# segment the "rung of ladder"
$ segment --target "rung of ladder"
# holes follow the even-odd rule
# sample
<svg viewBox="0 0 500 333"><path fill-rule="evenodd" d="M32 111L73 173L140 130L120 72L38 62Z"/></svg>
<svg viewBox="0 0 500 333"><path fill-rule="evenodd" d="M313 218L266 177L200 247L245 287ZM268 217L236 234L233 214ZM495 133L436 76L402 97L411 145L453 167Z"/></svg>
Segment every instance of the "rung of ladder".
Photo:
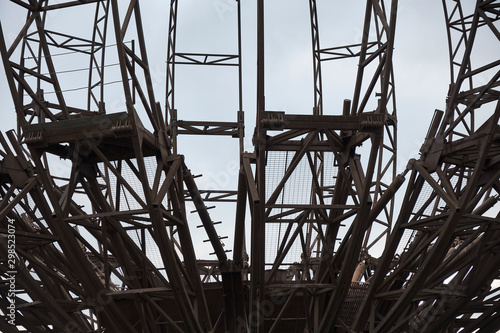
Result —
<svg viewBox="0 0 500 333"><path fill-rule="evenodd" d="M211 206L207 207L208 206L204 207L208 210L217 207L215 206ZM190 211L190 213L194 213L198 211L199 210L192 210L194 211Z"/></svg>
<svg viewBox="0 0 500 333"><path fill-rule="evenodd" d="M219 221L211 223L214 225L221 224L222 222L223 221ZM198 225L197 228L199 228L203 227L203 225Z"/></svg>
<svg viewBox="0 0 500 333"><path fill-rule="evenodd" d="M223 252L227 253L232 252L232 250L226 250ZM213 255L217 253L214 252L213 253L209 253L209 255Z"/></svg>
<svg viewBox="0 0 500 333"><path fill-rule="evenodd" d="M223 236L218 238L220 239L218 240L226 239L229 237L227 236ZM209 242L210 241L208 238L207 240L203 240L203 242Z"/></svg>

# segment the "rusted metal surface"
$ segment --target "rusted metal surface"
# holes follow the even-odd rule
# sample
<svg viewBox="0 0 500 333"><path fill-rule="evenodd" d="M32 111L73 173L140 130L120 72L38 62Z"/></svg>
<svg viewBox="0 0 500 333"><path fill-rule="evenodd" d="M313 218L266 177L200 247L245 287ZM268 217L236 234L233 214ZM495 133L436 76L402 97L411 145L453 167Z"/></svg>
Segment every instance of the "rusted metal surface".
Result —
<svg viewBox="0 0 500 333"><path fill-rule="evenodd" d="M257 0L257 91L253 153L244 152L241 1L236 1L236 54L179 52L176 27L186 14L178 10L179 0L171 0L167 48L166 103L164 111L158 102L146 48L139 1L68 1L12 2L27 10L26 24L9 46L1 34L0 50L18 121L18 129L0 135L0 275L5 283L0 289L0 311L12 317L20 329L31 332L465 332L500 330L498 197L500 189L499 82L500 75L498 55L476 62L475 41L485 34L499 39L500 1L478 1L469 14L459 1L443 0L450 53L451 82L445 111L436 110L418 158L410 160L405 170L396 176L396 115L393 65L398 1L367 0L360 43L323 48L320 43L319 0L309 0L312 43L314 104L310 112L295 114L265 109L265 1ZM232 120L194 119L174 97L180 92L176 82L179 66L234 68L238 95ZM235 188L201 188L183 156L179 138L187 134L206 141L218 136L237 142L239 167ZM355 57L358 65L351 97L331 111L324 102L322 63ZM69 98L55 55L67 51L73 62L89 64L81 99ZM105 53L116 52L120 95L125 101L123 112L108 113L104 101ZM50 13L68 14L91 8L93 23L76 34L55 30ZM234 218L222 222L234 232L231 257L211 213L229 206ZM200 258L194 234L197 220L215 256L211 259ZM406 188L400 208L395 208L395 199L406 178ZM1 332L18 331L9 321L0 321ZM8 282L15 275L15 294ZM384 249L380 256L374 254L376 246Z"/></svg>

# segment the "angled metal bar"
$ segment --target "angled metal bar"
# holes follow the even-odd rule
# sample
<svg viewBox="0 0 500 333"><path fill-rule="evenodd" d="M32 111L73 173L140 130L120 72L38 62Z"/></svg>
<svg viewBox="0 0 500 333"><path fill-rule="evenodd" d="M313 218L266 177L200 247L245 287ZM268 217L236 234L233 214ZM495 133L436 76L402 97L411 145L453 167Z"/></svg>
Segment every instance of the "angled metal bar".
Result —
<svg viewBox="0 0 500 333"><path fill-rule="evenodd" d="M285 173L282 178L282 179L268 199L265 206L269 206L274 204L282 190L286 182L291 175L302 158L307 151L308 148L312 143L319 131L320 130L313 130L307 135L301 148L293 157ZM269 216L271 209L267 209L266 216Z"/></svg>
<svg viewBox="0 0 500 333"><path fill-rule="evenodd" d="M9 189L9 190L3 198L2 202L0 204L0 220L3 220L7 215L25 196L31 189L37 185L38 181L36 178L32 178L20 192L15 195L13 199L7 200L11 196L13 196L15 188L13 184Z"/></svg>
<svg viewBox="0 0 500 333"><path fill-rule="evenodd" d="M305 210L295 218L297 225L293 233L288 240L289 233L290 234L293 223L289 223L289 224L281 242L280 247L277 252L276 258L274 262L270 272L267 278L265 283L269 284L273 277L276 271L282 263L285 257L288 253L290 249L295 242L299 234L302 230L306 218L310 211Z"/></svg>
<svg viewBox="0 0 500 333"><path fill-rule="evenodd" d="M360 211L353 222L353 227L352 234L348 242L348 246L342 262L342 270L337 281L338 286L333 293L325 311L325 315L321 321L319 327L320 331L330 330L336 321L339 315L341 305L347 295L352 277L357 263L353 259L360 251L364 234L368 227L368 218L371 207L371 203L369 199L370 186L371 180L375 171L375 164L378 152L378 143L381 139L381 135L379 134L374 136L366 171L366 180L370 183L366 184L360 197ZM336 256L340 255L337 252Z"/></svg>
<svg viewBox="0 0 500 333"><path fill-rule="evenodd" d="M223 265L227 262L227 257L224 249L222 245L219 237L215 229L211 218L195 183L192 175L184 164L183 169L184 181L194 203L201 220L216 254L220 264Z"/></svg>
<svg viewBox="0 0 500 333"><path fill-rule="evenodd" d="M121 185L125 187L134 198L142 207L146 207L146 203L143 200L139 195L123 177L120 171L115 168L107 158L103 152L91 141L87 141L87 144L91 147L93 152L95 152L106 166L115 176L119 180Z"/></svg>

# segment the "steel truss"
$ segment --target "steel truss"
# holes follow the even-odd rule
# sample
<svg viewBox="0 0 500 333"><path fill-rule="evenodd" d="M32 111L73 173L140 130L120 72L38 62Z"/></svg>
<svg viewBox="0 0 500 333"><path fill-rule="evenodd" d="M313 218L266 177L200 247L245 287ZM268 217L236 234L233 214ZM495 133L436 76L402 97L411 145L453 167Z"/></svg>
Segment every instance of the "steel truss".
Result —
<svg viewBox="0 0 500 333"><path fill-rule="evenodd" d="M499 39L500 1L478 0L471 14L457 0L443 0L450 53L451 82L445 111L436 110L418 160L411 160L403 173L396 176L397 126L392 60L398 1L366 0L362 39L356 44L321 48L318 15L323 1L309 0L312 44L314 102L311 113L295 114L266 110L264 79L264 0L257 1L257 102L254 153L243 152L244 123L242 96L241 8L237 0L236 54L181 52L177 46L177 27L184 14L178 11L178 0L171 0L167 50L166 105L164 111L156 99L138 0L32 1L13 0L27 11L26 23L10 46L1 34L0 51L18 119L18 130L0 134L0 274L5 281L16 272L16 324L31 332L293 332L469 332L500 329L498 273L500 269L497 201L499 196L499 60L478 50L478 41L485 35ZM176 100L176 68L187 66L233 67L237 71L238 101L235 121L196 120L183 111L183 105ZM213 134L238 138L240 168L237 189L199 189L179 150L179 136L190 134L210 138ZM356 57L358 64L353 92L340 106L325 105L323 78L327 75L323 63ZM235 203L233 259L229 258L209 214L208 201ZM193 243L186 205L193 204L217 259L199 260ZM50 13L71 17L91 8L94 13L92 24L75 32L55 30ZM123 112L107 112L105 94L116 92L125 100ZM12 298L3 286L0 290L0 310L8 315ZM63 74L86 71L80 87L74 88ZM14 224L16 241L15 260L8 256L8 234ZM394 196L407 177L407 184L401 207L395 212ZM114 53L117 78L106 81L112 71L106 59ZM18 331L3 320L0 325L2 332ZM249 264L245 246L245 234L250 237ZM73 68L78 62L90 65L84 69ZM379 258L376 249L384 248Z"/></svg>
<svg viewBox="0 0 500 333"><path fill-rule="evenodd" d="M37 172L32 172L30 188L18 190L19 185L6 183L2 202L14 204L24 201L28 222L35 225L46 237L41 244L30 248L26 253L18 251L19 286L25 286L25 299L20 295L15 302L24 305L26 315L18 319L20 323L34 332L52 329L59 331L94 331L103 329L120 332L171 330L195 332L213 331L222 309L209 308L188 226L185 204L186 191L195 203L199 214L218 255L225 255L198 190L182 156L172 153L172 146L160 105L155 98L143 33L139 3L133 0L123 9L116 0L111 1L69 2L52 5L47 1L25 6L28 11L28 19L18 38L8 49L2 39L2 54L21 129L20 139L28 145L29 153L17 146L18 160L23 161L29 155ZM91 90L104 85L103 79L93 82L94 71L102 76L105 69L104 62L96 63L96 52L106 48L102 24L112 27L126 111L107 115L101 94L95 109L71 106L58 77L58 71L53 62L56 51L62 48L86 55L91 61L88 89L94 100L97 95ZM50 30L46 13L52 10L62 11L85 6L95 6L96 12L92 41ZM54 163L49 154L69 162L70 174L66 177L55 178L49 171ZM33 232L33 228L24 230L22 215L10 210L11 218L18 220L18 233ZM77 203L81 194L90 201L91 211L84 211ZM134 38L138 46L138 53L126 40ZM20 63L14 62L12 54L20 52ZM46 312L57 319L37 315L37 311ZM143 125L138 114L145 115L148 123ZM43 90L53 92L56 97L53 101ZM26 59L33 59L35 67L25 64ZM21 166L30 169L25 161Z"/></svg>
<svg viewBox="0 0 500 333"><path fill-rule="evenodd" d="M346 298L357 289L364 289L363 275L370 274L373 267L364 267L357 271L358 262L368 260L370 247L379 242L384 242L391 225L392 205L390 201L394 190L401 184L398 180L389 190L383 179L387 172L390 182L395 174L395 156L396 150L395 131L396 117L394 105L392 58L396 17L396 10L386 12L384 2L368 1L361 44L320 49L316 1L310 1L315 85L315 104L312 115L288 115L283 112L266 111L264 100L264 24L264 1L259 1L258 101L255 153L245 157L244 168L249 180L246 185L251 194L250 205L252 213L251 289L250 301L252 306L250 316L256 331L290 331L289 323L292 319L298 330L324 332L332 330L334 326L349 320L341 314ZM338 113L332 110L333 115L326 115L322 101L321 62L346 57L358 57L359 68L352 100L345 100ZM299 310L271 306L272 311L265 308L277 294L285 298L286 304L303 303ZM290 265L294 274L291 282L278 275L280 271L287 270ZM364 161L356 151L362 143L367 147L368 159ZM367 77L364 72L370 66L375 69L372 77ZM257 169L253 176L249 166L253 158ZM378 223L382 225L382 230L371 227ZM397 6L397 0L390 4L394 10ZM385 217L377 219L383 209ZM278 250L272 252L270 243ZM374 89L379 89L375 100ZM374 238L371 232L380 232Z"/></svg>
<svg viewBox="0 0 500 333"><path fill-rule="evenodd" d="M410 161L406 172L410 173L408 186L399 215L387 246L369 286L353 327L356 331L366 327L367 320L372 326L370 331L383 332L416 331L445 332L471 332L477 329L495 331L500 328L497 295L498 287L491 283L498 278L499 261L495 258L498 245L496 230L497 214L492 208L498 200L498 122L500 107L498 102L499 68L498 59L480 59L474 46L475 39L489 34L499 39L498 24L500 3L496 1L477 1L473 13L464 13L460 1L443 1L448 32L452 79L445 112L437 110L421 150L421 159ZM409 241L405 238L404 234L412 236Z"/></svg>

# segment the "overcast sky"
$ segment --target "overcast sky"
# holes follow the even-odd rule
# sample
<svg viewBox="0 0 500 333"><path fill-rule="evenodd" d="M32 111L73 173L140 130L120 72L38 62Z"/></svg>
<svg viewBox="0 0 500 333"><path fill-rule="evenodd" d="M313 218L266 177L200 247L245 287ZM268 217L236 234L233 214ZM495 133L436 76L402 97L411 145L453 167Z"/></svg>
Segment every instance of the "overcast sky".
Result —
<svg viewBox="0 0 500 333"><path fill-rule="evenodd" d="M411 157L417 157L434 110L444 108L449 81L448 53L443 11L440 0L402 0L399 7L393 63L395 72L398 124L398 172L402 171ZM312 112L313 100L313 81L308 0L266 0L266 109L307 114ZM179 110L179 119L236 121L236 113L238 106L236 93L237 73L234 68L217 68L177 66L176 106ZM178 52L236 53L236 2L232 0L179 0ZM234 187L238 168L237 140L225 138L204 139L200 137L181 137L180 153L185 154L187 163L195 174L205 174L199 181L199 187ZM359 43L362 30L365 0L318 0L318 12L320 28L320 40L322 48ZM165 67L169 1L141 1L141 7L151 70L157 100L164 106L165 86ZM256 51L256 1L242 0L244 106L246 126L245 150L252 151L251 139L253 132L255 113ZM324 83L323 90L326 114L340 114L343 99L352 99L354 76L358 60L344 60L335 64L325 64L323 72ZM8 1L0 1L0 21L9 46L25 20L25 12ZM16 127L14 109L2 66L0 73L0 100L2 116L0 131L4 132ZM79 31L80 26L74 18L55 13L51 20L71 31ZM106 100L108 112L124 111L123 100L118 94ZM110 82L118 78L116 69L110 68L107 72L105 81ZM230 153L223 159L213 153L215 144L217 151L229 149ZM88 64L73 64L79 68ZM92 19L92 9L87 17ZM108 64L116 61L110 57ZM80 20L85 16L79 11Z"/></svg>

